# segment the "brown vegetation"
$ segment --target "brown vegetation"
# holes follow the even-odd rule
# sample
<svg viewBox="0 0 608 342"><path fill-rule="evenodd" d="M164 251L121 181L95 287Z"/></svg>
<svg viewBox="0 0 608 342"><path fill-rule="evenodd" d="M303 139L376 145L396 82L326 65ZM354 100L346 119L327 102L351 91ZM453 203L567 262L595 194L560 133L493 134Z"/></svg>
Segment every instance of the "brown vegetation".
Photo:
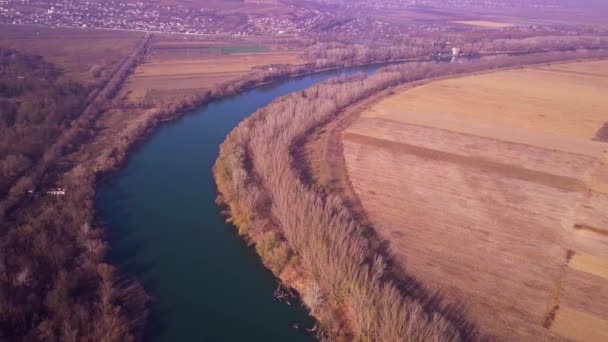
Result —
<svg viewBox="0 0 608 342"><path fill-rule="evenodd" d="M74 165L65 163L65 156L80 150L81 146L94 136L94 123L99 115L110 102L140 54L146 47L146 38L131 55L122 62L106 80L102 88L94 88L87 93L84 87L68 78L54 66L37 58L6 50L1 51L2 85L0 95L4 101L12 105L2 107L2 138L6 137L1 150L2 172L11 177L4 186L0 207L0 340L60 340L75 341L87 338L100 341L133 340L140 333L147 314L146 305L147 298L137 283L124 279L116 273L113 267L103 262L107 247L103 239L103 230L90 224L93 220L94 173L71 172L65 176L59 176ZM68 188L68 194L62 197L44 196L44 190L56 186Z"/></svg>
<svg viewBox="0 0 608 342"><path fill-rule="evenodd" d="M595 53L569 53L520 57L501 57L460 64L413 64L389 67L369 78L357 77L331 81L279 99L241 123L229 136L222 146L214 171L222 202L229 206L231 218L241 231L257 242L272 232L272 244L264 243L266 249L282 248L280 254L288 256L287 262L273 263L268 266L280 276L282 265L298 268L305 279L297 289L305 295L311 287L319 290L321 299L308 304L313 314L319 318L330 335L351 334L353 339L390 341L405 340L435 340L439 341L473 339L477 337L476 333L461 317L449 314L441 304L414 282L395 282L384 252L371 238L374 234L357 222L339 197L321 192L314 186L303 181L294 149L303 137L335 116L339 110L384 88L429 77L461 73L520 64L591 56Z"/></svg>
<svg viewBox="0 0 608 342"><path fill-rule="evenodd" d="M452 58L452 46L461 50L460 55L471 57L509 53L516 54L527 54L552 51L573 51L579 49L598 49L608 46L608 37L595 35L561 36L542 35L536 36L515 37L497 34L491 36L470 34L466 35L456 34L445 34L441 38L420 36L402 37L397 41L389 43L383 42L376 42L368 44L360 44L329 42L319 42L308 47L305 52L306 58L314 62L316 66L322 68L338 66L405 60L448 58Z"/></svg>

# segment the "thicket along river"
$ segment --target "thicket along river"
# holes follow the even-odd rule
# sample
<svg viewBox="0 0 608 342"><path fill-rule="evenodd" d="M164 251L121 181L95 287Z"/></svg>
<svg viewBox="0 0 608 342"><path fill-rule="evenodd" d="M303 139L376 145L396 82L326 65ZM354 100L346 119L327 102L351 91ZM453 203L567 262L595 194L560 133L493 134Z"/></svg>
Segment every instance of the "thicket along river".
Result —
<svg viewBox="0 0 608 342"><path fill-rule="evenodd" d="M255 251L239 237L235 228L226 222L215 202L216 189L211 169L219 153L219 147L227 135L239 122L276 98L334 77L358 72L373 73L379 66L367 66L323 72L280 81L213 102L191 111L178 120L161 127L132 153L125 167L98 185L97 207L106 227L111 249L108 261L119 266L124 273L138 278L154 299L151 316L146 327L145 341L309 341L315 338L305 331L315 323L298 301L289 305L275 300L272 295L278 284L271 272L265 269ZM300 330L294 329L293 323L299 324Z"/></svg>

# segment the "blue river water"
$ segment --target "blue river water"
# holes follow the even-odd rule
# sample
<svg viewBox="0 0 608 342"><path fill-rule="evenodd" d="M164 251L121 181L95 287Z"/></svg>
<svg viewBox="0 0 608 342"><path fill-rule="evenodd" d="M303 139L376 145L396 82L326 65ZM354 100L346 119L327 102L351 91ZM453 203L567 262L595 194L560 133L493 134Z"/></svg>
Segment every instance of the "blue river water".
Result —
<svg viewBox="0 0 608 342"><path fill-rule="evenodd" d="M235 228L226 222L215 202L216 189L212 175L212 167L219 153L219 146L228 134L239 122L276 98L334 77L358 72L373 73L379 66L368 66L323 72L289 79L254 89L204 105L189 112L179 119L163 126L134 150L124 168L98 184L97 207L106 226L111 249L109 260L127 274L138 278L154 299L145 337L145 341L311 341L315 338L306 332L315 322L298 302L290 306L275 300L272 295L278 284L271 272L265 269L255 251L239 237ZM292 323L298 323L301 329L294 329Z"/></svg>

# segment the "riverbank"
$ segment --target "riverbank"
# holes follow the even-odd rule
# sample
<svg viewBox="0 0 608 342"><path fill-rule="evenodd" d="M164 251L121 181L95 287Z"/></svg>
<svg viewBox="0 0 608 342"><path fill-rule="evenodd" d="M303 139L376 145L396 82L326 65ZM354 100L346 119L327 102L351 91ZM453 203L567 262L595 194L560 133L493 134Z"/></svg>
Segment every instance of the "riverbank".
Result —
<svg viewBox="0 0 608 342"><path fill-rule="evenodd" d="M273 293L277 286L277 279L262 264L254 249L236 234L234 226L227 224L215 202L216 188L211 171L218 154L219 146L228 134L239 122L277 98L340 75L374 70L358 68L294 78L241 93L236 96L212 102L191 112L180 119L162 126L158 131L129 154L129 162L115 174L98 185L96 202L112 249L108 256L110 262L117 265L123 273L136 277L154 297L147 339L160 341L191 340L228 340L311 341L310 335L305 329L314 329L314 322L300 304L299 298L292 298L286 303L275 299ZM238 322L239 329L234 329L234 322Z"/></svg>
<svg viewBox="0 0 608 342"><path fill-rule="evenodd" d="M165 108L140 109L127 107L98 108L103 112L90 135L91 140L80 146L74 146L75 152L64 155L57 162L61 167L54 166L45 177L68 190L65 196L57 197L28 197L25 203L12 213L12 219L36 224L43 219L50 223L68 225L59 222L69 222L69 227L76 226L74 236L62 234L66 241L59 244L73 246L88 258L92 258L96 262L87 264L87 272L91 272L93 277L99 277L106 292L98 310L108 317L113 316L115 320L99 320L100 323L90 328L71 328L60 334L72 334L75 329L92 336L107 331L107 335L123 340L136 339L140 338L150 307L150 297L140 285L137 279L108 264L107 253L109 249L105 224L98 213L95 201L99 180L108 177L125 164L130 154L159 125L177 118L192 108L224 97L225 92L204 92L199 98L192 97L182 102L173 103ZM230 90L232 96L240 91L256 86L255 79L244 79L237 86L228 84L220 89ZM71 286L79 286L79 280ZM269 83L272 78L268 78L265 84ZM99 270L94 266L100 263Z"/></svg>
<svg viewBox="0 0 608 342"><path fill-rule="evenodd" d="M234 130L223 145L214 172L220 195L220 201L228 206L231 220L239 227L239 231L263 249L260 254L270 269L298 290L314 315L319 319L328 334L334 337L392 340L409 336L415 339L436 336L449 340L475 339L480 337L475 329L458 313L442 304L414 281L406 282L395 278L390 269L390 257L375 241L379 241L373 232L367 231L337 196L325 193L306 183L298 166L298 158L294 153L297 143L329 121L342 110L384 88L427 78L461 74L484 70L589 57L594 55L566 53L535 56L498 58L464 65L422 65L406 67L389 67L386 71L368 79L353 79L340 82L330 82L278 100L271 105L259 111ZM412 325L418 327L413 331L404 328ZM378 323L378 317L387 317L384 321ZM395 303L388 308L385 303ZM328 321L327 316L338 321Z"/></svg>

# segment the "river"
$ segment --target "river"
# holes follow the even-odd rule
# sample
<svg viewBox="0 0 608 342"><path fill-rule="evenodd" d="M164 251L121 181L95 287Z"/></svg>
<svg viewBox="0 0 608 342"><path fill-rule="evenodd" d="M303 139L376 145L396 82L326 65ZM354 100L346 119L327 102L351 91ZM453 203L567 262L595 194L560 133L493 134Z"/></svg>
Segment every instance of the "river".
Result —
<svg viewBox="0 0 608 342"><path fill-rule="evenodd" d="M367 66L325 72L288 79L269 85L260 87L204 105L161 127L148 139L134 150L124 168L111 177L99 183L97 205L101 218L105 223L110 245L109 262L119 266L124 273L137 277L155 300L146 330L145 341L310 341L315 339L303 328L311 328L315 323L298 301L289 305L274 300L273 295L278 283L271 272L265 269L255 251L238 236L235 228L226 222L215 202L216 190L211 169L219 153L219 146L228 134L239 122L279 96L303 89L332 77L360 72L373 73L379 66ZM297 330L291 326L297 322L301 328Z"/></svg>

